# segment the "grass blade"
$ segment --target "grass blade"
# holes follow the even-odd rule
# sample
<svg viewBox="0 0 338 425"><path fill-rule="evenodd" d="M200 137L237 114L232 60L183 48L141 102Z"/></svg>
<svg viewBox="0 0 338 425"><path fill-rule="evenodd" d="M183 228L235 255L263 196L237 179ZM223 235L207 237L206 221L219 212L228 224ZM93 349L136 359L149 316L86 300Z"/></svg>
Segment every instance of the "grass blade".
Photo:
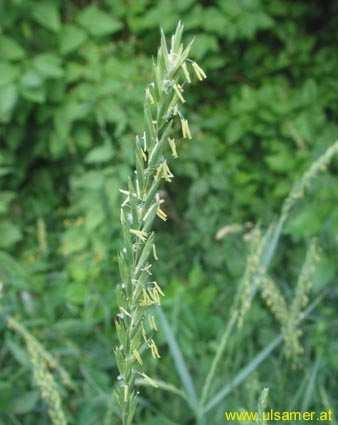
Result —
<svg viewBox="0 0 338 425"><path fill-rule="evenodd" d="M216 353L203 387L202 392L200 403L200 407L202 407L206 400L208 396L211 384L215 375L217 368L226 347L229 336L236 322L238 316L237 312L234 312L231 317L222 336L221 340Z"/></svg>
<svg viewBox="0 0 338 425"><path fill-rule="evenodd" d="M185 361L182 353L169 323L163 311L158 306L157 312L161 325L162 329L164 333L169 346L170 351L174 361L177 372L188 397L188 402L192 409L196 411L198 402L195 387L192 378L189 372Z"/></svg>
<svg viewBox="0 0 338 425"><path fill-rule="evenodd" d="M315 385L317 376L321 361L319 357L318 357L312 369L312 370L304 397L302 405L302 411L307 411L310 404L312 400L314 391L315 389Z"/></svg>
<svg viewBox="0 0 338 425"><path fill-rule="evenodd" d="M152 379L159 389L169 392L173 394L177 395L182 398L186 401L188 402L188 399L186 393L175 386L164 381L153 378ZM142 386L149 386L149 382L147 380L143 379L137 379L135 384Z"/></svg>

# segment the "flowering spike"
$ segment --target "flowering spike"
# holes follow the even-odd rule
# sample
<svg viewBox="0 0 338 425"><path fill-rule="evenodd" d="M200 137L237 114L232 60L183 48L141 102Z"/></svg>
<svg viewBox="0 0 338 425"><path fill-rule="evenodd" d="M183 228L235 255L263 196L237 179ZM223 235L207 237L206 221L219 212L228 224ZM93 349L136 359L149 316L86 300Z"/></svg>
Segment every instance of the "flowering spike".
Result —
<svg viewBox="0 0 338 425"><path fill-rule="evenodd" d="M145 125L143 135L136 138L135 148L136 158L136 166L135 175L129 181L128 191L120 190L123 196L121 212L121 222L123 233L123 248L119 256L119 267L124 288L119 290L119 311L116 321L116 328L119 345L114 351L119 375L123 377L122 385L118 385L115 392L121 411L122 425L130 425L133 421L136 405L135 379L138 374L151 385L157 386L143 371L143 362L140 354L143 340L156 360L160 357L155 341L146 334L157 329L154 317L149 315L149 310L154 304L159 305L164 294L157 282L149 282L149 278L152 274L152 258L158 260L152 229L153 222L157 215L163 221L167 221L167 215L161 208L161 201L158 195L162 181L171 182L174 176L167 163L166 149L169 145L173 157L178 157L174 137L175 123L181 123L183 138L191 139L188 121L181 116L178 105L185 102L183 95L183 82L192 82L186 63L192 63L188 56L192 42L185 49L181 42L183 29L183 25L178 23L169 48L163 31L161 31L161 42L157 57L154 61L152 82L145 88L144 111ZM204 70L193 64L194 71L200 80L205 78ZM150 330L145 330L144 323L147 316Z"/></svg>

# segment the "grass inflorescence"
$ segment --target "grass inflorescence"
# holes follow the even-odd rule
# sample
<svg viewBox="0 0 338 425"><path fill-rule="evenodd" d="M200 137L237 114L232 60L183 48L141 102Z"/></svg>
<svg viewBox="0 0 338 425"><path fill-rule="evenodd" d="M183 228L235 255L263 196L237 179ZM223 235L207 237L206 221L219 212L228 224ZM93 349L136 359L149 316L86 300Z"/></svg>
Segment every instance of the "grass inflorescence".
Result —
<svg viewBox="0 0 338 425"><path fill-rule="evenodd" d="M53 425L67 425L66 416L63 409L60 395L57 383L52 374L52 370L57 371L64 385L70 388L75 388L68 374L59 364L56 360L24 326L13 317L8 317L7 322L8 328L14 331L24 339L31 361L33 372L34 380L39 389L43 400L47 403L49 417Z"/></svg>
<svg viewBox="0 0 338 425"><path fill-rule="evenodd" d="M206 75L200 66L188 58L192 42L183 48L182 39L183 25L179 23L168 47L163 31L161 34L161 43L153 69L153 79L145 90L144 106L145 128L143 134L136 136L135 149L136 155L136 167L133 177L129 179L128 190L121 190L123 197L120 216L123 233L123 247L119 255L121 282L118 287L118 301L119 311L116 317L116 327L118 342L115 352L116 361L119 372L117 389L115 393L123 425L129 425L133 422L137 401L136 380L142 378L155 387L158 385L144 372L142 354L144 348L148 348L154 358L161 357L152 333L158 329L151 306L159 305L164 294L159 284L152 275L152 262L158 259L155 242L155 235L152 227L156 216L166 222L167 215L162 206L163 202L159 195L159 189L162 181L170 183L174 177L169 165L167 151L171 152L172 157L177 158L177 140L192 138L189 123L182 110L182 106L186 101L184 95L186 86L191 83L193 74L200 81L205 79Z"/></svg>

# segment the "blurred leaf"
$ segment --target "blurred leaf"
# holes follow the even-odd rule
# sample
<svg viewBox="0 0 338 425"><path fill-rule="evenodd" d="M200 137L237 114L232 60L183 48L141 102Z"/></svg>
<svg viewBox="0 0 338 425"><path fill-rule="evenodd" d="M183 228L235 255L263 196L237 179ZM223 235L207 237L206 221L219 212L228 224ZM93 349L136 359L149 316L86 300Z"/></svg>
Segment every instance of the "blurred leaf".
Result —
<svg viewBox="0 0 338 425"><path fill-rule="evenodd" d="M103 36L108 35L114 33L118 31L122 28L122 24L112 16L98 8L96 5L86 6L86 8L80 12L77 18L78 23L84 27L88 32L94 36Z"/></svg>
<svg viewBox="0 0 338 425"><path fill-rule="evenodd" d="M29 70L22 76L21 83L22 87L25 88L31 89L40 88L43 83L43 79L39 73L32 69L33 70Z"/></svg>
<svg viewBox="0 0 338 425"><path fill-rule="evenodd" d="M32 102L42 103L46 99L46 94L45 89L43 85L44 81L40 74L35 70L31 69L26 72L22 77L20 83L21 93L23 97Z"/></svg>
<svg viewBox="0 0 338 425"><path fill-rule="evenodd" d="M64 26L62 31L60 34L60 49L62 54L67 54L77 49L87 38L86 33L84 30L74 25L69 24Z"/></svg>
<svg viewBox="0 0 338 425"><path fill-rule="evenodd" d="M21 231L19 227L8 220L1 220L0 223L0 232L1 236L0 241L0 248L8 248L10 247L20 240L21 240L22 236L22 235Z"/></svg>
<svg viewBox="0 0 338 425"><path fill-rule="evenodd" d="M22 59L25 55L25 53L21 46L13 39L4 35L0 35L0 56L2 59L13 60L17 60Z"/></svg>
<svg viewBox="0 0 338 425"><path fill-rule="evenodd" d="M11 202L15 196L15 194L14 192L6 191L2 191L4 192L0 192L0 214L3 214L8 211L7 210Z"/></svg>
<svg viewBox="0 0 338 425"><path fill-rule="evenodd" d="M15 414L22 415L26 414L34 409L34 407L38 401L40 396L38 391L30 391L19 397L21 398L16 398L12 403L11 408Z"/></svg>
<svg viewBox="0 0 338 425"><path fill-rule="evenodd" d="M193 44L193 54L196 58L197 59L201 59L209 53L217 52L219 50L217 40L217 38L211 35L205 34L199 34L198 37L198 43Z"/></svg>
<svg viewBox="0 0 338 425"><path fill-rule="evenodd" d="M8 85L6 84L10 83L15 80L18 74L18 68L8 62L2 61L0 63L0 87L3 85Z"/></svg>
<svg viewBox="0 0 338 425"><path fill-rule="evenodd" d="M63 238L62 245L61 250L62 248L62 254L66 256L81 250L85 248L87 243L87 239L86 237L80 229L76 227L75 227L68 229L66 233L64 233Z"/></svg>
<svg viewBox="0 0 338 425"><path fill-rule="evenodd" d="M57 1L49 1L46 0L35 3L32 9L32 15L35 20L42 26L49 30L56 32L60 30L61 26L60 16Z"/></svg>
<svg viewBox="0 0 338 425"><path fill-rule="evenodd" d="M322 220L319 213L316 209L310 209L306 208L299 212L292 218L290 218L289 222L286 227L286 231L296 237L309 237L315 235L320 229L322 224Z"/></svg>
<svg viewBox="0 0 338 425"><path fill-rule="evenodd" d="M229 24L229 22L226 16L222 11L215 7L208 7L203 14L201 22L205 30L209 32L213 32L217 34L222 35L226 32L226 29ZM199 40L198 43L199 45Z"/></svg>
<svg viewBox="0 0 338 425"><path fill-rule="evenodd" d="M10 382L6 382L0 381L0 410L1 412L5 412L9 410L10 408L10 403L11 397L13 393L12 389L11 384Z"/></svg>
<svg viewBox="0 0 338 425"><path fill-rule="evenodd" d="M71 302L75 304L81 304L85 301L87 294L87 288L85 284L81 283L71 283L67 288L66 294L66 298Z"/></svg>
<svg viewBox="0 0 338 425"><path fill-rule="evenodd" d="M279 172L286 172L292 170L293 166L294 166L292 153L282 146L281 146L277 148L279 149L279 151L271 155L266 156L265 160L272 170Z"/></svg>
<svg viewBox="0 0 338 425"><path fill-rule="evenodd" d="M90 163L97 163L110 161L113 157L114 156L114 152L110 143L108 142L101 146L96 147L94 148L89 152L88 153L85 158L85 162Z"/></svg>
<svg viewBox="0 0 338 425"><path fill-rule="evenodd" d="M17 99L17 90L15 85L13 84L7 84L9 85L0 86L0 122L6 123L10 120L12 111L15 106Z"/></svg>
<svg viewBox="0 0 338 425"><path fill-rule="evenodd" d="M11 338L6 339L6 344L9 350L14 357L15 359L18 363L26 368L30 368L30 361L28 355L28 354L25 349L24 349Z"/></svg>
<svg viewBox="0 0 338 425"><path fill-rule="evenodd" d="M18 262L8 254L6 252L0 251L0 279L4 284L8 285L12 285L18 288L24 288L26 283L27 275L25 269L21 266L19 262Z"/></svg>
<svg viewBox="0 0 338 425"><path fill-rule="evenodd" d="M63 74L63 70L61 66L61 61L59 57L55 55L51 54L42 54L35 57L33 62L35 69L39 71L42 76L48 78L60 78Z"/></svg>

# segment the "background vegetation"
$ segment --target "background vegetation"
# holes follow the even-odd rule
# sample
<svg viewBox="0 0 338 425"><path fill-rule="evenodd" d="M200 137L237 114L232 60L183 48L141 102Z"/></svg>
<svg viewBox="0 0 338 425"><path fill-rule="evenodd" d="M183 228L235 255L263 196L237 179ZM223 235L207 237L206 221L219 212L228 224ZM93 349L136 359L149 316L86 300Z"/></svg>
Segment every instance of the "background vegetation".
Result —
<svg viewBox="0 0 338 425"><path fill-rule="evenodd" d="M2 293L1 315L14 314L62 364L74 381L74 389L61 391L70 424L102 424L117 376L112 351L115 341L113 318L116 311L114 291L118 278L116 255L120 239L118 188L125 186L133 161L134 134L141 129L143 92L158 43L160 24L166 32L173 30L179 18L185 23L186 38L198 37L192 53L209 75L204 84L191 90L189 105L193 141L182 145L180 159L172 165L176 179L164 192L169 220L165 225L158 224L160 261L155 272L166 292L164 307L198 387L212 359L229 314L229 309L244 269L247 247L242 235L257 222L264 228L274 219L292 185L312 161L338 138L338 55L338 6L336 1L238 0L199 1L193 0L128 1L116 0L87 1L9 0L0 2L0 273ZM311 299L324 289L326 296L306 324L301 366L295 369L279 349L212 413L209 424L222 424L224 409L254 408L263 386L270 386L269 406L283 411L292 406L313 409L338 408L337 254L338 210L337 161L320 176L289 219L271 269L286 297L291 294L310 237L317 236L321 250ZM0 375L0 424L49 424L47 410L31 380L31 363L22 341L1 322ZM240 332L232 339L214 385L227 381L279 332L279 325L257 297ZM176 423L191 424L190 412L178 397L147 389L141 391L143 408L138 423L143 425ZM158 363L149 359L148 370L169 383L180 384L163 335L158 337L162 358ZM225 237L216 237L220 229L235 223L241 225L241 230Z"/></svg>

